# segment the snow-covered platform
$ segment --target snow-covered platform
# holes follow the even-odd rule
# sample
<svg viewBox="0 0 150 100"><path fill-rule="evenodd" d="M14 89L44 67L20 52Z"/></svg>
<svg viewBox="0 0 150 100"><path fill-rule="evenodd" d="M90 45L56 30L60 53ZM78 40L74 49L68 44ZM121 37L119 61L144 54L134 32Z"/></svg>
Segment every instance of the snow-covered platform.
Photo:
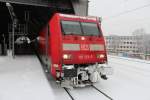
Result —
<svg viewBox="0 0 150 100"><path fill-rule="evenodd" d="M0 100L71 100L71 99L65 90L55 83L56 82L52 79L47 80L40 63L37 57L35 56L16 56L15 59L11 59L13 58L8 56L6 57L2 56L2 58L0 55ZM108 80L100 80L100 82L95 84L95 86L112 98L114 99L112 100L150 100L150 64L148 61L138 60L120 57L113 56L109 56L109 65L113 67L114 69L114 73L111 77L110 75ZM110 100L90 86L83 88L79 88L71 90L69 90L71 95L73 96L75 100Z"/></svg>
<svg viewBox="0 0 150 100"><path fill-rule="evenodd" d="M16 56L15 59L12 59L12 57L8 57L0 56L0 100L68 100L70 99L67 94L63 89L56 85L54 81L50 81L50 82L47 80L43 71L41 65L36 56Z"/></svg>

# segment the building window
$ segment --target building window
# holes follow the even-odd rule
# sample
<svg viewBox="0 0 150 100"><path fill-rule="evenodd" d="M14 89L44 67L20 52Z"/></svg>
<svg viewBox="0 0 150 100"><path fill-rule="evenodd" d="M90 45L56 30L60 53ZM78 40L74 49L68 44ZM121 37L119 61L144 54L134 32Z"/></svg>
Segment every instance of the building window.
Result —
<svg viewBox="0 0 150 100"><path fill-rule="evenodd" d="M132 42L129 43L132 44Z"/></svg>

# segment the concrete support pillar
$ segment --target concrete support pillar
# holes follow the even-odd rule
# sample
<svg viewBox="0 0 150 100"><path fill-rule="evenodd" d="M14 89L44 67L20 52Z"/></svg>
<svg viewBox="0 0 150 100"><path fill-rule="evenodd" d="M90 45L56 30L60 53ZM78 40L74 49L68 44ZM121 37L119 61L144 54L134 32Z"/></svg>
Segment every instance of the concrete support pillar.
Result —
<svg viewBox="0 0 150 100"><path fill-rule="evenodd" d="M88 5L89 1L87 0L72 0L73 7L76 15L87 16L88 14Z"/></svg>

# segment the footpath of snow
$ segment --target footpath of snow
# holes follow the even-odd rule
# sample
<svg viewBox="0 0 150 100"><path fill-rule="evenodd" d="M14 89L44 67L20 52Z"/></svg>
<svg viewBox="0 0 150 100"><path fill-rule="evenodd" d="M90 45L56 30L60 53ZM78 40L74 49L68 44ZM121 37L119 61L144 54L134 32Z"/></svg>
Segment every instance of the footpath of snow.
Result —
<svg viewBox="0 0 150 100"><path fill-rule="evenodd" d="M65 93L63 89L58 87L54 81L52 79L49 83L45 76L40 64L36 56L18 56L14 59L11 58L13 57L6 57L0 56L0 100L62 100L62 98L65 100L69 100L69 98L67 94Z"/></svg>

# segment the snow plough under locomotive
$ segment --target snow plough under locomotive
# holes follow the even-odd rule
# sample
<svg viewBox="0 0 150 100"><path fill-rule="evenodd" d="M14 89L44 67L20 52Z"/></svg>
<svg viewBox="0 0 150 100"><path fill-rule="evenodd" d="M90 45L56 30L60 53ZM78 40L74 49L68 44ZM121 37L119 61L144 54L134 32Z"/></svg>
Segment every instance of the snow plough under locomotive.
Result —
<svg viewBox="0 0 150 100"><path fill-rule="evenodd" d="M80 16L64 14L57 13L53 15L53 16L48 23L43 29L40 33L39 41L40 45L40 50L42 58L45 59L44 62L47 63L47 68L48 70L58 83L59 82L60 82L62 87L80 87L84 86L89 85L96 82L101 78L103 79L107 79L107 74L112 74L112 68L107 66L107 57L104 38L101 29L101 23L98 17L92 17Z"/></svg>

